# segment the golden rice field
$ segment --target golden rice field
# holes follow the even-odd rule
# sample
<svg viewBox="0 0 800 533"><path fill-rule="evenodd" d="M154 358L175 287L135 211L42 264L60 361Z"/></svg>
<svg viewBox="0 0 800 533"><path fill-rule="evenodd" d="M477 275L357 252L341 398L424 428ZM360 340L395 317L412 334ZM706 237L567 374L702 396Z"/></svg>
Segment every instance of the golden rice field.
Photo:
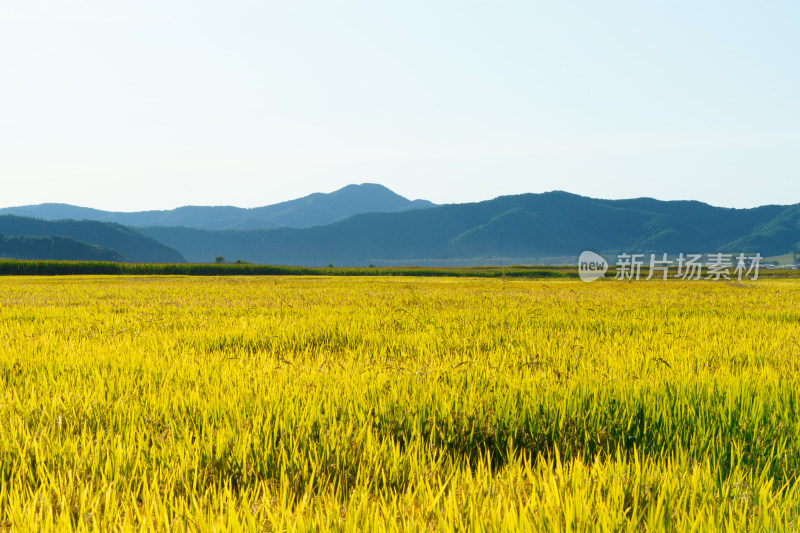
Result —
<svg viewBox="0 0 800 533"><path fill-rule="evenodd" d="M0 531L305 531L309 530L742 531L797 531L800 526L800 281L772 280L742 283L526 281L432 278L218 277L16 277L0 278Z"/></svg>

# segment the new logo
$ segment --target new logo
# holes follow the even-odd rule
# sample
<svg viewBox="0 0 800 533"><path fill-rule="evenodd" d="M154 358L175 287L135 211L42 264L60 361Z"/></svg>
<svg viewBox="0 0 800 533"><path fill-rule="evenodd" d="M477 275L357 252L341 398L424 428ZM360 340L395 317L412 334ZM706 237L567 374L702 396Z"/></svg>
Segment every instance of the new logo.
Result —
<svg viewBox="0 0 800 533"><path fill-rule="evenodd" d="M608 269L608 263L603 257L596 253L589 251L583 251L579 257L579 276L582 281L586 282L590 282L603 277Z"/></svg>

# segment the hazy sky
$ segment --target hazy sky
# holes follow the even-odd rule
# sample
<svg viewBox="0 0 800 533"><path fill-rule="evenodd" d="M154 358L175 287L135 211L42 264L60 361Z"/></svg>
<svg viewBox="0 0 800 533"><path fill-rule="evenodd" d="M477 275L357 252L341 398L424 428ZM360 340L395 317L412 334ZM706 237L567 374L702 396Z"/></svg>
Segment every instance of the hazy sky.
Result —
<svg viewBox="0 0 800 533"><path fill-rule="evenodd" d="M138 0L134 1L0 0L0 206L59 201L106 209L128 210L169 208L183 204L257 206L362 182L379 182L404 195L442 203L484 200L503 194L560 190L606 198L650 196L662 199L693 199L734 207L800 202L800 1L706 1L425 1L301 2Z"/></svg>

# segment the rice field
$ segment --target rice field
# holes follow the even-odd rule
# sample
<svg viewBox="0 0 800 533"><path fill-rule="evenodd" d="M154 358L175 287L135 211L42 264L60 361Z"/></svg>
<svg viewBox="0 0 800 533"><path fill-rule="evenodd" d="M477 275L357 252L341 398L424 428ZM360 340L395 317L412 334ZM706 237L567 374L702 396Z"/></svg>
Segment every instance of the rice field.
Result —
<svg viewBox="0 0 800 533"><path fill-rule="evenodd" d="M798 531L800 516L800 281L768 279L751 282L638 282L400 277L256 277L74 276L70 277L0 277L0 531L306 531L311 530L474 531Z"/></svg>

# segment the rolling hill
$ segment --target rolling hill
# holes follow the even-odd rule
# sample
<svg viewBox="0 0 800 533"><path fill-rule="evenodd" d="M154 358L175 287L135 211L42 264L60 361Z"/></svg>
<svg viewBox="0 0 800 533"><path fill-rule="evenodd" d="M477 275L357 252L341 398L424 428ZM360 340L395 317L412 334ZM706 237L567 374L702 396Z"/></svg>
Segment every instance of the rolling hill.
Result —
<svg viewBox="0 0 800 533"><path fill-rule="evenodd" d="M72 220L46 221L32 218L9 215L0 215L0 233L9 236L50 237L67 237L78 242L99 247L116 252L124 259L134 262L171 263L185 261L184 257L177 251L133 229L117 224L92 221L76 221ZM79 259L76 257L58 257L65 259Z"/></svg>
<svg viewBox="0 0 800 533"><path fill-rule="evenodd" d="M219 230L223 229L240 230L287 227L302 228L328 224L356 214L372 212L396 212L435 206L430 202L423 200L409 200L380 185L367 183L358 185L350 185L331 193L316 193L297 199L267 206L247 209L229 206L186 206L164 211L112 212L63 204L43 204L0 209L0 213L51 220L71 219L110 222L132 226L181 226Z"/></svg>
<svg viewBox="0 0 800 533"><path fill-rule="evenodd" d="M126 260L122 255L115 251L84 243L67 237L55 236L49 237L7 236L0 234L0 258L7 258L33 260L45 259L52 260L108 261L119 262Z"/></svg>

